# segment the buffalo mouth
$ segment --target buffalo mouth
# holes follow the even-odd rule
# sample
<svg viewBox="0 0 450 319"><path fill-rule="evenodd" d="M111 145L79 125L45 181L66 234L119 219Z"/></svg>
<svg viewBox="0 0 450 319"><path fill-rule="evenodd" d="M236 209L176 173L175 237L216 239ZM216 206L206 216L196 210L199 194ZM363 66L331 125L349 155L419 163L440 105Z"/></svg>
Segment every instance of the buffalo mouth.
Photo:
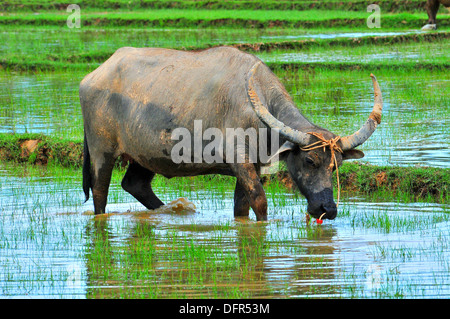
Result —
<svg viewBox="0 0 450 319"><path fill-rule="evenodd" d="M329 203L325 204L321 203L310 205L308 205L308 209L307 211L311 217L318 219L327 219L332 220L336 218L337 214L337 208L335 203L333 202L334 203Z"/></svg>
<svg viewBox="0 0 450 319"><path fill-rule="evenodd" d="M311 196L308 200L308 207L307 211L311 217L318 219L327 219L332 220L336 218L337 214L337 206L333 199L332 192L329 188L314 194L316 196Z"/></svg>

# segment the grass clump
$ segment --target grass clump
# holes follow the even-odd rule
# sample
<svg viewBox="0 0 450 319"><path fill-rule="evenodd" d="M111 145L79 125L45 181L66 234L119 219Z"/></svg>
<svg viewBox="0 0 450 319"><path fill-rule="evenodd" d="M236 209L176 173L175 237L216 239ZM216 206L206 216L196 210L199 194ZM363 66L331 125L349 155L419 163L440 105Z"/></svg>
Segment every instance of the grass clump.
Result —
<svg viewBox="0 0 450 319"><path fill-rule="evenodd" d="M386 199L396 197L401 197L408 201L415 200L430 200L445 203L449 203L450 169L415 166L406 167L396 166L387 166L383 167L353 162L344 165L339 169L341 185L344 190L358 191L363 193L370 194Z"/></svg>
<svg viewBox="0 0 450 319"><path fill-rule="evenodd" d="M80 167L82 162L82 143L67 140L60 138L52 137L41 134L0 134L0 159L16 162L27 162L31 164L35 164L46 165L50 163L66 166Z"/></svg>

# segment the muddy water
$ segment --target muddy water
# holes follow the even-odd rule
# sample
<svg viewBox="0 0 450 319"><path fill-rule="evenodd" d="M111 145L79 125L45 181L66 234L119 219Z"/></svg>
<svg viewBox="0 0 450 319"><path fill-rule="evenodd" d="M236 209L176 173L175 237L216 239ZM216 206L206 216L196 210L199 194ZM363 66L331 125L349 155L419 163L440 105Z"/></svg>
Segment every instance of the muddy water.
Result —
<svg viewBox="0 0 450 319"><path fill-rule="evenodd" d="M184 298L248 297L319 298L339 297L376 298L450 298L449 254L450 250L450 204L375 202L359 197L347 197L341 200L339 216L333 221L326 221L321 225L305 223L305 199L291 194L270 194L269 222L257 223L253 215L248 219L233 219L232 192L229 187L218 189L198 189L194 183L193 190L182 192L164 186L156 190L167 206L155 211L147 211L121 189L117 180L111 186L107 216L95 217L91 214L92 200L84 204L77 172L65 172L58 177L44 172L22 177L11 173L11 167L3 166L0 175L0 296L32 298L106 298L110 297L157 298L167 297Z"/></svg>

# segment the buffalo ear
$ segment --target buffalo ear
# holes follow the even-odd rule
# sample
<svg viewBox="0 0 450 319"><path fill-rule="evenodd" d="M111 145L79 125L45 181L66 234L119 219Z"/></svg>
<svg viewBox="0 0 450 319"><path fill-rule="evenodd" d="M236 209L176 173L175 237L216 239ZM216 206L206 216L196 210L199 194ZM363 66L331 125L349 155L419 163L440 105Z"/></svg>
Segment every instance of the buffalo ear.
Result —
<svg viewBox="0 0 450 319"><path fill-rule="evenodd" d="M286 141L277 151L274 155L272 155L268 161L269 162L273 161L274 159L274 158L278 156L280 160L284 160L286 158L290 151L294 150L296 146L295 144L289 141Z"/></svg>
<svg viewBox="0 0 450 319"><path fill-rule="evenodd" d="M343 160L355 159L359 159L364 157L365 156L363 152L359 150L355 149L351 149L353 150L348 150L344 151L343 156Z"/></svg>

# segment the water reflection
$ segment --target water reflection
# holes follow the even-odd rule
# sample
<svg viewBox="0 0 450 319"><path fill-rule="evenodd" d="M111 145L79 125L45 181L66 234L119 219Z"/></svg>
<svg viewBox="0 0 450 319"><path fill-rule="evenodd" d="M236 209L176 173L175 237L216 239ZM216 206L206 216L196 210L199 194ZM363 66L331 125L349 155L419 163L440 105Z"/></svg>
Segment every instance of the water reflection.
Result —
<svg viewBox="0 0 450 319"><path fill-rule="evenodd" d="M450 247L450 221L448 204L373 202L364 198L342 198L338 218L320 225L313 224L306 226L304 216L305 200L286 194L270 194L269 222L256 222L253 215L246 219L233 219L233 191L221 193L217 190L189 191L183 194L194 201L178 200L188 207L196 206L195 211L174 209L147 212L120 189L120 183L110 188L109 215L96 217L82 212L93 207L91 202L81 205L83 200L82 191L74 192L75 186L80 184L79 178L69 177L61 181L45 176L33 178L13 177L9 169L4 169L0 181L2 189L0 223L0 274L4 279L0 284L0 288L5 296L16 296L67 298L241 298L248 297L267 298L282 297L291 298L370 297L426 297L445 298L450 296L450 276L447 271ZM155 189L166 202L177 197L174 191ZM42 203L38 206L29 204L39 199Z"/></svg>
<svg viewBox="0 0 450 319"><path fill-rule="evenodd" d="M88 272L89 297L96 298L126 295L145 297L176 297L201 298L207 295L215 297L253 297L262 298L285 297L291 298L318 297L381 297L433 295L438 291L441 297L450 294L450 277L439 275L439 286L433 286L428 290L416 290L418 286L432 285L441 268L446 266L446 250L449 244L448 230L449 218L441 215L446 206L414 203L396 206L391 203L343 203L351 214L326 225L305 227L303 221L293 220L284 214L264 223L254 221L250 219L230 219L225 223L218 222L209 214L183 215L153 214L152 218L142 218L141 214L152 215L144 212L133 215L118 214L98 220L93 218L86 228L89 239L86 251L86 265ZM390 231L386 232L382 221L389 215L391 219ZM382 217L372 225L365 219L371 219L373 215ZM348 227L356 220L363 227ZM433 265L432 270L426 270L430 261ZM436 237L442 248L436 249ZM421 257L424 251L428 256L426 261ZM226 210L230 217L233 210ZM125 223L124 216L131 216Z"/></svg>
<svg viewBox="0 0 450 319"><path fill-rule="evenodd" d="M334 256L335 248L332 239L336 234L336 230L330 227L319 228L310 226L304 233L305 238L272 240L269 233L273 232L273 227L280 228L280 221L263 223L238 218L228 226L200 227L195 223L176 232L171 229L168 234L162 234L161 229L167 228L160 223L156 227L154 218L144 219L141 212L132 217L132 222L128 224L126 238L117 239L117 221L112 216L104 218L92 218L86 226L85 233L87 240L84 257L86 264L87 298L119 297L121 294L144 297L172 297L182 293L186 298L198 298L212 292L217 296L237 296L265 298L294 296L312 294L339 294L331 283L335 281ZM318 286L315 281L327 280L331 284ZM167 219L160 214L159 218ZM189 233L195 229L194 235Z"/></svg>

